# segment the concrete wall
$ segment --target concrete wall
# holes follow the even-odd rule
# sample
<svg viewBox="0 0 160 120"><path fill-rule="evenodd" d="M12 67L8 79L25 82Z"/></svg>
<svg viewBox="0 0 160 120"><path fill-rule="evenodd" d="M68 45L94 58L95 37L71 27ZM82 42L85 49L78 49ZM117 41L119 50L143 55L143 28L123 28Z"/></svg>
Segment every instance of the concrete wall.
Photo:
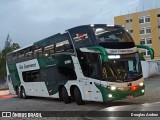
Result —
<svg viewBox="0 0 160 120"><path fill-rule="evenodd" d="M8 89L8 85L7 82L0 82L0 90L3 89Z"/></svg>
<svg viewBox="0 0 160 120"><path fill-rule="evenodd" d="M142 67L143 77L146 78L156 75L160 75L160 61L141 61Z"/></svg>

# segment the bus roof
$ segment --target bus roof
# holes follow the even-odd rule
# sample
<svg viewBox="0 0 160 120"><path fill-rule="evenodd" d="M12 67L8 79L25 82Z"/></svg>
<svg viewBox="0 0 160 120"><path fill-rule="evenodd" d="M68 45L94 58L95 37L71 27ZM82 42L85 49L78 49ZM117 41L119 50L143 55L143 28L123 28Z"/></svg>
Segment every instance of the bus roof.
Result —
<svg viewBox="0 0 160 120"><path fill-rule="evenodd" d="M65 34L65 31L64 33L60 34L62 33L58 33L51 36L38 41L23 47L15 50L7 54L8 55L13 53L24 49L30 47L34 45L49 45L50 43L55 41L55 38L58 39L58 35L59 36L63 34ZM69 30L80 27L90 26L92 27L96 26L95 27L101 26L105 26L104 25L109 27L113 26L114 27L124 27L121 25L114 25L100 24L89 24L87 25L82 25L71 28L66 30L66 31Z"/></svg>
<svg viewBox="0 0 160 120"><path fill-rule="evenodd" d="M71 29L66 29L69 30L70 30L74 28L83 27L87 26L96 27L100 26L113 27L125 27L123 25L119 25L113 24L114 25L104 24L89 24L87 25L82 25L70 28Z"/></svg>

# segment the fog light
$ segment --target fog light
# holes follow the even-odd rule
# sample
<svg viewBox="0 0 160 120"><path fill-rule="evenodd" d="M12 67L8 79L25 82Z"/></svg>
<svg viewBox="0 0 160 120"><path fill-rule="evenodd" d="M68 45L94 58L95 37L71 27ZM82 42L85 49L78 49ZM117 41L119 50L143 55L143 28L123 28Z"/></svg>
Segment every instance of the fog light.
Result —
<svg viewBox="0 0 160 120"><path fill-rule="evenodd" d="M108 94L108 97L111 98L112 98L112 94Z"/></svg>
<svg viewBox="0 0 160 120"><path fill-rule="evenodd" d="M143 94L145 92L143 88L142 91Z"/></svg>
<svg viewBox="0 0 160 120"><path fill-rule="evenodd" d="M145 84L143 82L139 84L139 86L143 86Z"/></svg>

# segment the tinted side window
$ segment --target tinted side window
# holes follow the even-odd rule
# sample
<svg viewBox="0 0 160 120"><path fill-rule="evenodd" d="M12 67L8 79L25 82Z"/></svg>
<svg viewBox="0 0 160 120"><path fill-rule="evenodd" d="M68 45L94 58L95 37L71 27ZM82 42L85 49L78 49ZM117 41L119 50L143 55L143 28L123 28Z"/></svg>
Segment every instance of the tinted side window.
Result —
<svg viewBox="0 0 160 120"><path fill-rule="evenodd" d="M55 50L54 45L50 45L45 47L44 48L44 55L47 56L54 54Z"/></svg>
<svg viewBox="0 0 160 120"><path fill-rule="evenodd" d="M28 71L22 72L22 74L24 82L39 82L40 80L40 71L38 70L34 70L32 71Z"/></svg>
<svg viewBox="0 0 160 120"><path fill-rule="evenodd" d="M65 67L59 67L58 70L59 74L58 72L59 76L59 79L62 80L76 80L77 78L76 74L74 69L69 68Z"/></svg>
<svg viewBox="0 0 160 120"><path fill-rule="evenodd" d="M35 49L34 52L34 57L38 57L42 56L42 51L43 51L42 47Z"/></svg>
<svg viewBox="0 0 160 120"><path fill-rule="evenodd" d="M29 48L25 49L25 58L27 59L31 59L32 57L32 50L30 46Z"/></svg>
<svg viewBox="0 0 160 120"><path fill-rule="evenodd" d="M100 59L98 54L94 53L86 53L78 52L78 57L82 70L82 71L84 75L84 76L93 78L97 79L101 79L101 71L99 59Z"/></svg>
<svg viewBox="0 0 160 120"><path fill-rule="evenodd" d="M40 75L40 71L38 70L34 70L36 71L32 71L31 74L31 81L35 81L33 82L39 81Z"/></svg>
<svg viewBox="0 0 160 120"><path fill-rule="evenodd" d="M24 59L24 50L22 50L18 52L18 59Z"/></svg>
<svg viewBox="0 0 160 120"><path fill-rule="evenodd" d="M17 52L15 52L12 57L12 61L16 61L17 59Z"/></svg>
<svg viewBox="0 0 160 120"><path fill-rule="evenodd" d="M45 70L47 70L47 81L51 82L54 81L55 81L55 77L56 73L55 74L56 70L55 72L55 67L49 67Z"/></svg>
<svg viewBox="0 0 160 120"><path fill-rule="evenodd" d="M45 69L41 69L40 72L40 81L46 81L47 79L47 70Z"/></svg>
<svg viewBox="0 0 160 120"><path fill-rule="evenodd" d="M57 37L56 42L56 52L73 52L73 47L69 37L68 33L65 33Z"/></svg>

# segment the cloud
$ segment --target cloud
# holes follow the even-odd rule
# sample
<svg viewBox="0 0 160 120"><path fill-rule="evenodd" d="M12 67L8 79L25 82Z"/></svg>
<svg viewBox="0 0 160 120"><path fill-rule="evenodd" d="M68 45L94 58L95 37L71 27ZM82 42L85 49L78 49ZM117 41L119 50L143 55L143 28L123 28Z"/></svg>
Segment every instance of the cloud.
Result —
<svg viewBox="0 0 160 120"><path fill-rule="evenodd" d="M52 35L56 33L64 31L66 29L79 25L85 24L102 23L113 24L114 15L115 16L122 14L127 14L129 10L129 12L135 12L136 8L137 7L141 8L144 4L146 6L152 3L160 3L159 0L145 0L131 0L133 1L127 0L55 0L5 0L0 2L0 41L4 42L9 31L11 37L13 41L18 43L22 46L26 45ZM0 44L1 48L2 48L3 44Z"/></svg>

